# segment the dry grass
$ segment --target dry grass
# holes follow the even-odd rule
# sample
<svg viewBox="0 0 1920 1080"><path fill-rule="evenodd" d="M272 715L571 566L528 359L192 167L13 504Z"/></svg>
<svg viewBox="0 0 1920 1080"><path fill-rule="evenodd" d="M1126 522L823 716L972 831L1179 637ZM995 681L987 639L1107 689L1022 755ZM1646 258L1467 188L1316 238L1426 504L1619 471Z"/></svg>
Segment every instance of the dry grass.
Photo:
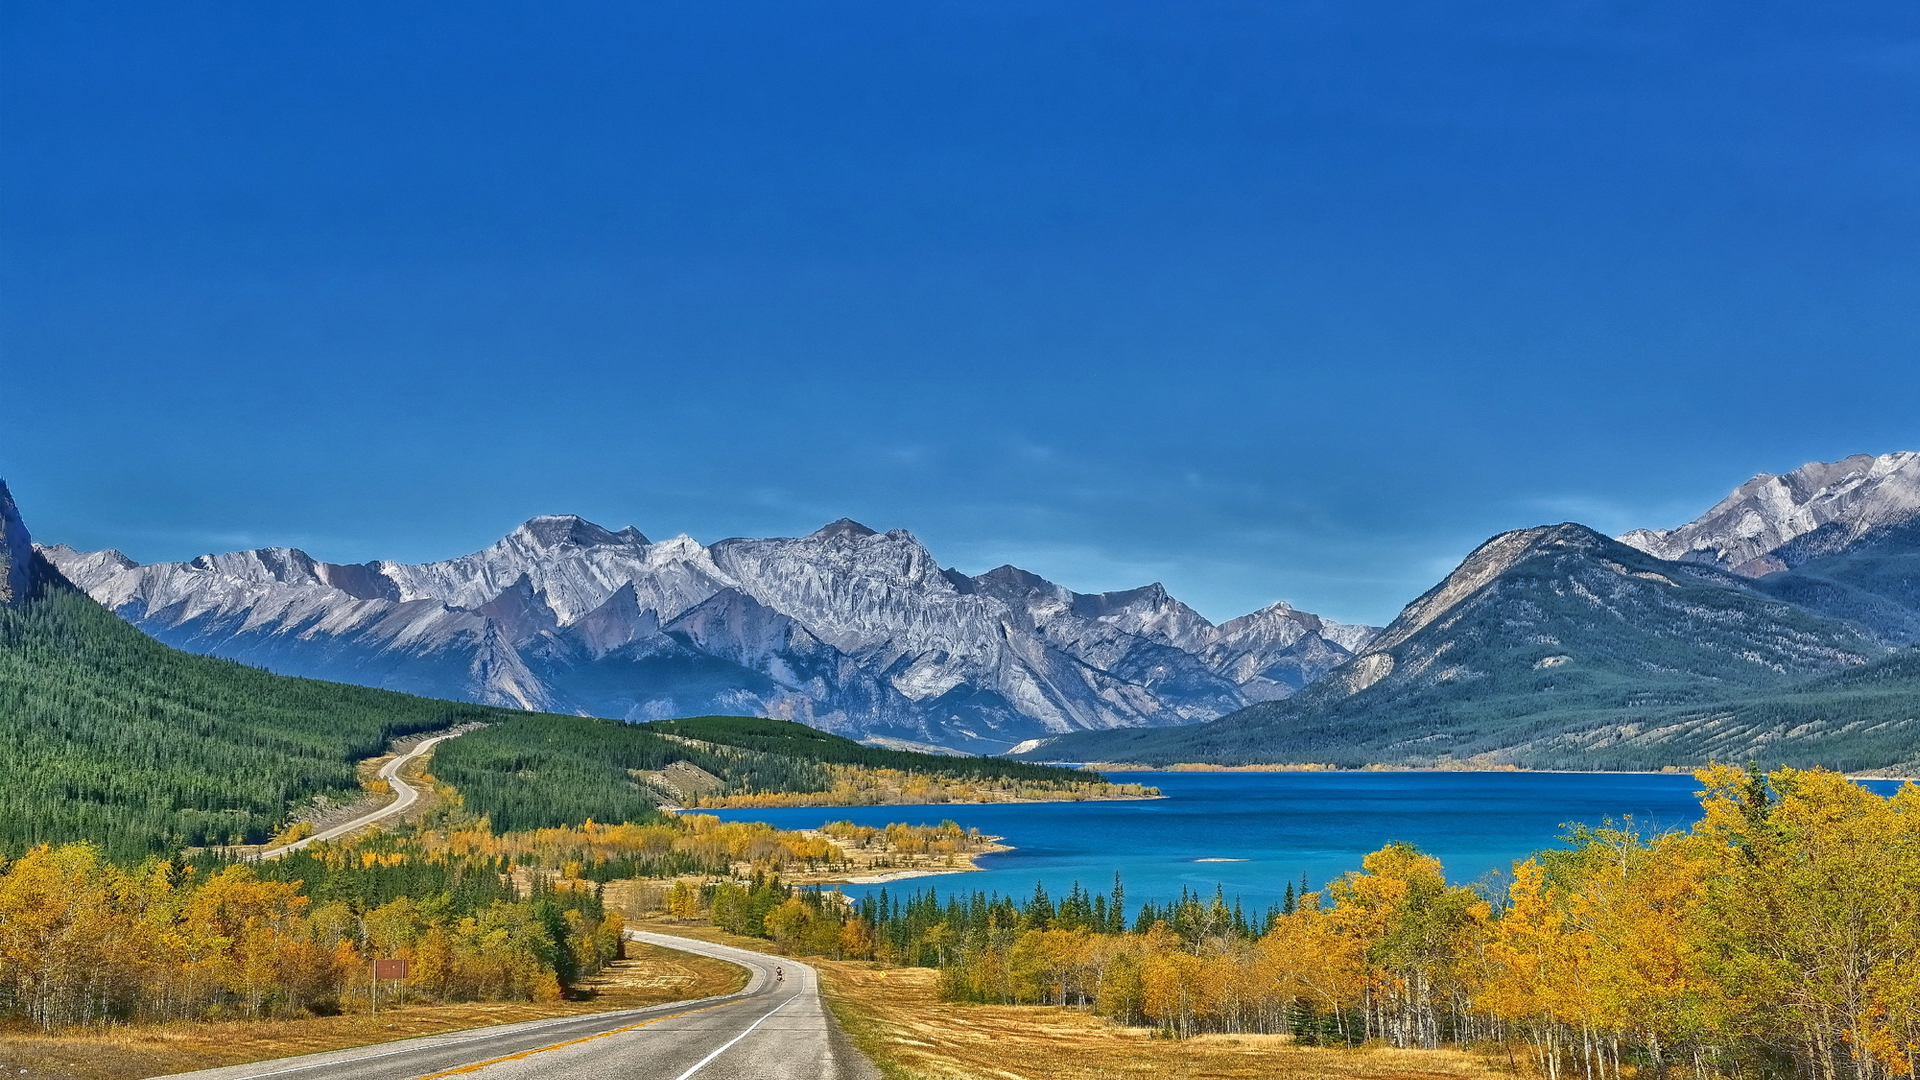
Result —
<svg viewBox="0 0 1920 1080"><path fill-rule="evenodd" d="M1285 1035L1209 1035L1183 1040L1158 1039L1151 1031L1123 1027L1075 1010L1043 1007L966 1005L938 1001L936 972L925 969L881 969L869 963L819 963L832 1007L854 1040L895 1080L1107 1080L1132 1076L1157 1080L1262 1080L1340 1078L1355 1080L1471 1080L1505 1074L1504 1064L1462 1051L1347 1050L1297 1046Z"/></svg>
<svg viewBox="0 0 1920 1080"><path fill-rule="evenodd" d="M1286 1036L1209 1035L1185 1040L1158 1039L1151 1031L1120 1026L1082 1012L1051 1007L966 1005L940 1001L937 992L938 972L920 968L883 968L875 964L804 958L819 970L829 1005L849 1035L890 1080L1111 1080L1132 1077L1172 1080L1483 1080L1510 1075L1506 1060L1458 1050L1404 1051L1384 1048L1352 1050L1297 1046ZM730 935L709 926L653 921L646 928L770 953L769 942Z"/></svg>
<svg viewBox="0 0 1920 1080"><path fill-rule="evenodd" d="M745 985L745 971L722 961L632 942L627 945L628 957L582 986L589 996L583 1000L548 1003L483 1003L384 1009L377 1017L361 1014L276 1021L240 1021L85 1029L48 1035L0 1030L0 1075L71 1078L75 1080L131 1080L170 1073L345 1048L513 1022L630 1008L731 992Z"/></svg>

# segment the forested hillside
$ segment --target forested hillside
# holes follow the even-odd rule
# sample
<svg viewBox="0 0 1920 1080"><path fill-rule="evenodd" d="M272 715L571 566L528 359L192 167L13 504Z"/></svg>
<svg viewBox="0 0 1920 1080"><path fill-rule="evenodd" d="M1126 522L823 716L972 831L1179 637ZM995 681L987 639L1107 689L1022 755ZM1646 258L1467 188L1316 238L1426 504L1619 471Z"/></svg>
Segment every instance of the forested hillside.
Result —
<svg viewBox="0 0 1920 1080"><path fill-rule="evenodd" d="M703 772L715 796L815 793L834 789L837 764L903 772L924 777L1015 780L1064 788L1101 783L1101 777L1084 771L987 758L963 758L871 748L794 722L746 717L706 717L641 724L554 714L509 714L505 721L441 745L435 752L435 775L459 791L466 810L486 817L501 831L552 827L586 821L642 821L652 819L663 792L646 784L646 776L682 762Z"/></svg>
<svg viewBox="0 0 1920 1080"><path fill-rule="evenodd" d="M1766 593L1808 609L1865 626L1885 640L1902 646L1920 642L1920 519L1873 530L1833 552L1824 551L1820 532L1798 539L1786 552L1793 568L1757 579L1754 586Z"/></svg>
<svg viewBox="0 0 1920 1080"><path fill-rule="evenodd" d="M1312 714L1271 706L1195 728L1107 733L1063 739L1038 751L1041 756L1162 764L1197 761L1222 764L1307 763L1349 767L1383 764L1422 766L1449 763L1495 767L1655 770L1680 765L1753 760L1798 767L1823 766L1853 772L1920 773L1920 648L1854 670L1693 706L1566 708L1526 718L1475 708L1486 703L1469 700L1429 711L1350 705Z"/></svg>
<svg viewBox="0 0 1920 1080"><path fill-rule="evenodd" d="M322 794L342 795L358 790L354 760L379 753L390 738L479 718L495 710L357 687L277 676L223 660L183 653L156 642L50 575L35 597L0 606L0 777L0 852L16 853L39 843L92 839L117 859L193 845L262 842L286 819L289 805Z"/></svg>
<svg viewBox="0 0 1920 1080"><path fill-rule="evenodd" d="M487 818L502 832L577 824L590 819L603 823L658 821L660 795L638 782L634 773L686 762L734 787L786 790L816 782L811 765L765 754L725 755L665 738L643 726L603 719L552 714L523 714L436 747L433 768L436 777L457 790L467 811Z"/></svg>

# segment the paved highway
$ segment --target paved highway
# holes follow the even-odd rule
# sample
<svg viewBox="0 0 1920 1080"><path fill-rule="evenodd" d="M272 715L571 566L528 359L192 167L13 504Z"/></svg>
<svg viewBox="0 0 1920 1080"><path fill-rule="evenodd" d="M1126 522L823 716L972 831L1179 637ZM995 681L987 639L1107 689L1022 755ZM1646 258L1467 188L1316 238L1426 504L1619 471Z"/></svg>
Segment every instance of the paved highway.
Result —
<svg viewBox="0 0 1920 1080"><path fill-rule="evenodd" d="M747 988L738 994L618 1012L531 1022L175 1075L198 1080L433 1080L456 1075L485 1080L878 1080L878 1071L848 1043L824 1007L813 968L785 959L667 935L629 932L629 938L728 960L746 967L752 973Z"/></svg>
<svg viewBox="0 0 1920 1080"><path fill-rule="evenodd" d="M378 777L388 783L396 797L392 802L376 810L293 843L264 850L257 855L256 859L274 858L316 843L340 837L405 811L419 800L419 791L398 776L405 766L428 752L439 743L466 733L472 728L463 728L424 740L402 755L389 762L378 771Z"/></svg>

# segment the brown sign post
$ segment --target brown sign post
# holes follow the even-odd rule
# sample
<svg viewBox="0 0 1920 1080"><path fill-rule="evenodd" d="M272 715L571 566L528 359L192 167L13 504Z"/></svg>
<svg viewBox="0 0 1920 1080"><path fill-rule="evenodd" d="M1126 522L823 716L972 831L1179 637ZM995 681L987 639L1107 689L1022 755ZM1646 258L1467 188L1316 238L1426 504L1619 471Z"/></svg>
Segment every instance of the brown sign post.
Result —
<svg viewBox="0 0 1920 1080"><path fill-rule="evenodd" d="M370 1011L377 1014L378 984L380 980L399 981L408 978L408 961L404 959L377 959L372 960L372 974L373 978L370 988Z"/></svg>

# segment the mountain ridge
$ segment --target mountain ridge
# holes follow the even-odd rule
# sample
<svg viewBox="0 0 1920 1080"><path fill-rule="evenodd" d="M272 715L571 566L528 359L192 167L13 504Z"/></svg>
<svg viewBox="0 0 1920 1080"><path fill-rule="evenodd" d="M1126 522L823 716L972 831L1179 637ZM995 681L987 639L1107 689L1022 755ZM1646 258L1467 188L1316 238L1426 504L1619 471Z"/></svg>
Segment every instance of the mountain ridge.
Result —
<svg viewBox="0 0 1920 1080"><path fill-rule="evenodd" d="M655 542L632 526L615 532L572 514L533 517L481 551L434 563L329 564L292 548L266 548L142 566L115 551L79 552L58 544L41 550L93 598L169 644L282 671L497 705L638 719L711 712L745 712L800 720L843 733L993 752L1037 735L1080 729L1198 722L1255 702L1287 697L1343 661L1373 628L1340 624L1278 604L1216 627L1156 584L1114 593L1083 595L1011 566L972 577L941 566L910 532L874 530L844 517L800 538L728 538L706 546L685 535Z"/></svg>
<svg viewBox="0 0 1920 1080"><path fill-rule="evenodd" d="M1847 743L1835 731L1860 729L1881 754L1910 721L1897 651L1920 640L1920 453L1857 456L1750 479L1689 524L1609 538L1573 522L1494 535L1384 628L1344 626L1280 603L1215 625L1158 585L1086 595L1009 564L973 576L941 565L911 533L840 519L802 537L652 540L632 526L615 532L571 514L534 517L483 550L435 563L325 564L294 548L265 548L142 567L118 552L40 549L92 595L164 641L282 671L524 708L642 719L706 711L765 714L871 739L983 752L1068 753L1113 760L1129 747L1165 762L1208 753L1246 760L1576 765ZM1853 669L1880 673L1865 682L1821 683ZM1849 708L1870 725L1842 723Z"/></svg>
<svg viewBox="0 0 1920 1080"><path fill-rule="evenodd" d="M1810 760L1860 747L1846 717L1818 711L1838 701L1842 691L1794 698L1798 687L1892 662L1899 656L1864 627L1783 601L1744 576L1706 564L1659 559L1573 522L1500 533L1474 550L1448 577L1413 602L1353 659L1292 699L1256 705L1196 728L1063 736L1023 749L1020 756L1044 760L1442 766L1636 768L1702 763L1709 754ZM1889 708L1863 762L1878 766L1920 758L1910 718L1893 714L1909 702L1902 685L1872 705Z"/></svg>

